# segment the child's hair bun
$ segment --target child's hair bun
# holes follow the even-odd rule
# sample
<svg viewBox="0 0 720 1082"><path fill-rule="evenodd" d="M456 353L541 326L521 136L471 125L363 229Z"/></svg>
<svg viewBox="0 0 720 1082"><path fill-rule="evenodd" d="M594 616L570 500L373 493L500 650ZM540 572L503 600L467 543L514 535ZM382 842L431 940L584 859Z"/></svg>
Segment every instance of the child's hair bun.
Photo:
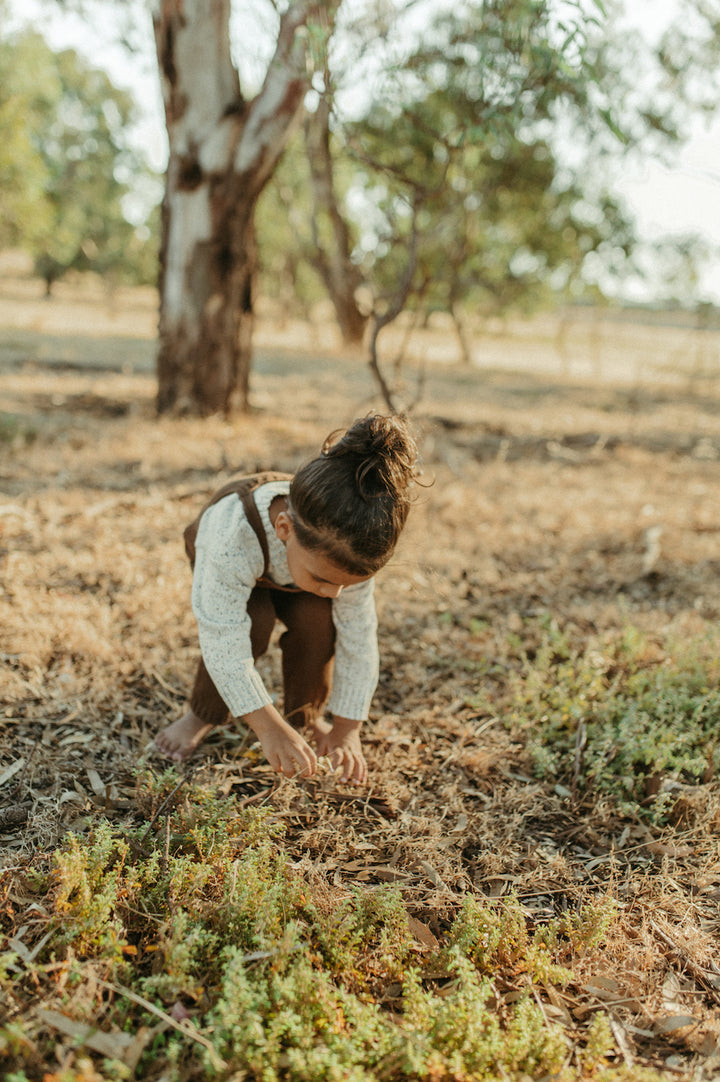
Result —
<svg viewBox="0 0 720 1082"><path fill-rule="evenodd" d="M417 455L416 445L405 418L397 416L370 415L354 423L344 434L334 433L327 438L319 455L297 470L290 487L289 507L297 539L303 547L323 552L333 563L354 575L372 575L390 559L409 512Z"/></svg>
<svg viewBox="0 0 720 1082"><path fill-rule="evenodd" d="M327 458L349 456L354 459L356 484L362 498L368 500L382 494L392 493L396 499L402 499L409 489L414 478L417 458L417 448L406 421L400 416L370 415L357 421L337 440L337 432L328 437L321 452Z"/></svg>

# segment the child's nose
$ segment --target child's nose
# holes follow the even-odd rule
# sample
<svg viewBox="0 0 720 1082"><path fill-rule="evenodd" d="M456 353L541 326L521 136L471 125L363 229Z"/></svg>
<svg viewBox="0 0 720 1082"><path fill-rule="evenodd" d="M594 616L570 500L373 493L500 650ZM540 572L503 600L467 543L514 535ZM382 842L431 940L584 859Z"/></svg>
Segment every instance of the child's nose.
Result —
<svg viewBox="0 0 720 1082"><path fill-rule="evenodd" d="M338 597L344 586L340 585L327 584L324 588L324 596L332 599Z"/></svg>

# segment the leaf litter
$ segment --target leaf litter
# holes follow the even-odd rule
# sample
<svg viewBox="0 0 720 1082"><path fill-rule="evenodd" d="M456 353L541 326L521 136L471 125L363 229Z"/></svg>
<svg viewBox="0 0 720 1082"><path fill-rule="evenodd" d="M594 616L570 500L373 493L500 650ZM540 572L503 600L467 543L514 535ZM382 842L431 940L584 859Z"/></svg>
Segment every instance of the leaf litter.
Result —
<svg viewBox="0 0 720 1082"><path fill-rule="evenodd" d="M632 624L655 643L710 634L719 615L717 464L689 438L691 425L709 444L719 439L718 399L706 389L676 410L671 396L638 387L631 412L620 392L570 380L554 388L546 380L449 368L433 375L417 420L426 478L396 560L377 577L383 674L364 739L371 779L362 790L341 785L325 764L311 780L277 780L242 727L214 734L181 773L246 807L266 807L285 828L283 847L332 908L353 889L392 886L401 892L418 952L432 957L465 896L518 902L531 929L595 900L612 898L618 910L601 947L575 959L568 987L532 985L546 1018L566 1027L570 1045L582 1043L593 1015L606 1013L612 1035L606 1062L656 1068L676 1078L711 1078L720 1067L720 864L718 853L720 790L713 776L697 784L660 778L657 791L672 795L669 816L658 824L581 782L582 728L564 778L537 777L527 751L527 734L509 723L509 688L525 657L531 659L549 619L560 620L577 643L596 644ZM9 409L32 420L36 436L2 446L0 529L4 569L0 617L3 666L0 829L6 946L31 963L42 945L43 906L23 904L22 880L70 831L84 834L104 815L122 831L143 820L160 823L164 809L145 805L137 769L164 770L151 745L155 731L183 708L197 653L181 532L207 494L233 474L263 468L293 469L332 430L373 404L352 361L337 357L321 398L314 392L312 362L294 356L283 365L257 365L258 397L274 403L235 422L153 419L151 380L146 376L20 367L2 376ZM49 1004L37 1016L69 1041L136 1064L153 1033L91 1033ZM497 973L497 985L507 1003L527 985L524 974ZM280 689L276 650L259 663L270 687ZM525 405L517 403L522 386L536 390ZM502 431L504 441L490 447L487 431Z"/></svg>

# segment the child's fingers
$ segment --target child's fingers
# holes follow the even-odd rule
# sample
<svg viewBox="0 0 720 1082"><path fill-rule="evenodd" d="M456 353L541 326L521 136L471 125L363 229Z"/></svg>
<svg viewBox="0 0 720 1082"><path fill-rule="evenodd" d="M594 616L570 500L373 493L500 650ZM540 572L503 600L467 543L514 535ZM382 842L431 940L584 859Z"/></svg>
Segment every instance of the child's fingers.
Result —
<svg viewBox="0 0 720 1082"><path fill-rule="evenodd" d="M365 783L367 776L367 768L365 759L361 752L354 751L350 748L334 747L327 755L330 766L333 772L340 772L340 780L344 783L350 781L357 784Z"/></svg>
<svg viewBox="0 0 720 1082"><path fill-rule="evenodd" d="M316 748L318 757L328 755L332 758L327 735L320 734L316 740Z"/></svg>
<svg viewBox="0 0 720 1082"><path fill-rule="evenodd" d="M317 767L317 758L312 751L303 764L302 763L300 773L304 776L312 776L316 773Z"/></svg>
<svg viewBox="0 0 720 1082"><path fill-rule="evenodd" d="M308 746L305 748L294 748L283 758L282 771L289 776L294 776L298 774L305 776L311 776L315 773L317 764L317 759L311 748Z"/></svg>
<svg viewBox="0 0 720 1082"><path fill-rule="evenodd" d="M278 773L283 773L283 766L279 754L272 752L266 752L266 757L269 764L274 771Z"/></svg>
<svg viewBox="0 0 720 1082"><path fill-rule="evenodd" d="M351 781L356 784L361 784L367 779L367 769L364 757L359 753L346 752L341 779L342 782Z"/></svg>

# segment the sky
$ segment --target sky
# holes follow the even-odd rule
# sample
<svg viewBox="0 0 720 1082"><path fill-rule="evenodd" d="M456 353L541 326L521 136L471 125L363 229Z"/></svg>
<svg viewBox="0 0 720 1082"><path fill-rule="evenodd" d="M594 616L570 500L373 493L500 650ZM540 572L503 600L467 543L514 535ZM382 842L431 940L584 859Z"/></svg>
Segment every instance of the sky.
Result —
<svg viewBox="0 0 720 1082"><path fill-rule="evenodd" d="M686 143L674 153L674 160L669 165L650 159L636 165L618 185L619 192L628 201L643 234L648 237L696 232L720 249L720 113L712 124L698 120ZM655 41L680 10L679 0L652 0L651 4L638 0L628 0L625 19L640 30L649 42ZM720 304L720 250L706 271L701 284L701 299Z"/></svg>
<svg viewBox="0 0 720 1082"><path fill-rule="evenodd" d="M630 165L615 187L635 218L641 236L651 240L661 236L669 238L697 233L718 250L704 268L696 299L720 304L720 112L713 124L698 120L684 145L674 150L671 162L647 159ZM93 63L108 70L116 84L129 88L140 101L143 117L135 135L152 166L159 170L164 167L167 149L158 79L149 61L130 61L125 50L90 37L86 24L76 16L58 13L51 17L37 0L10 0L15 25L29 23L41 29L52 47L73 47L89 56ZM682 0L626 0L624 22L640 30L647 40L654 41L681 9ZM631 299L646 300L641 287Z"/></svg>

